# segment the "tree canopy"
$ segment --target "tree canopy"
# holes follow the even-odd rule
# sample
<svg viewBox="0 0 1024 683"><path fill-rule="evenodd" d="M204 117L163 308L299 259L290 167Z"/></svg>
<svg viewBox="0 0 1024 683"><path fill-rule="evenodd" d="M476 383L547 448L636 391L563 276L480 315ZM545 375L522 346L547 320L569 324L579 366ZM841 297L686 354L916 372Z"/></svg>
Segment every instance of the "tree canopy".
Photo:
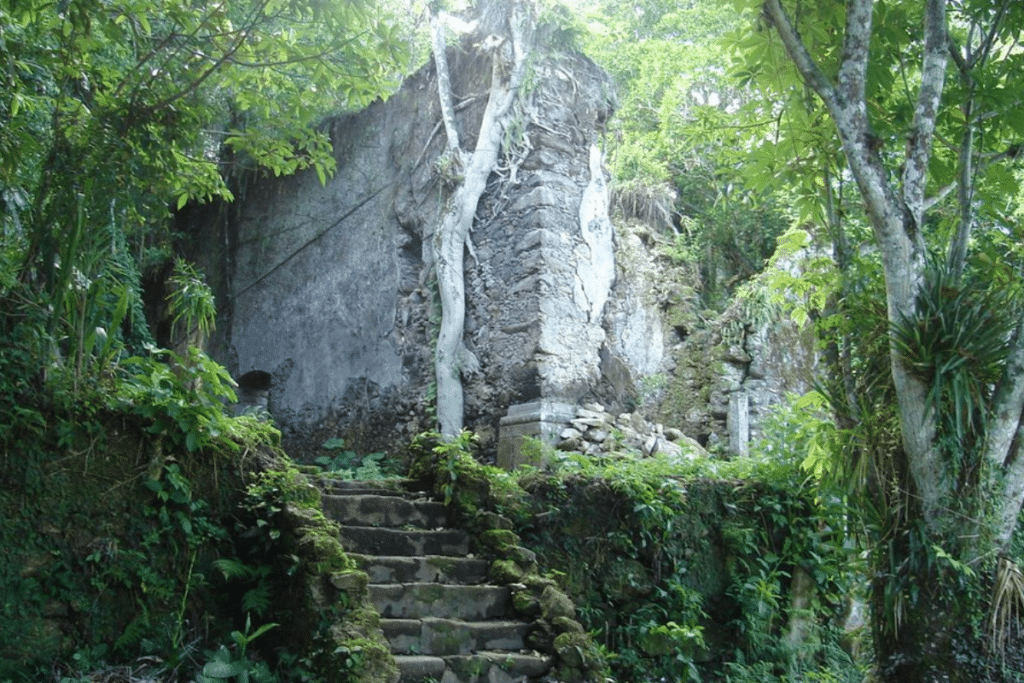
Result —
<svg viewBox="0 0 1024 683"><path fill-rule="evenodd" d="M741 156L737 141L744 128L733 125L732 112L750 97L731 77L729 54L721 48L721 40L747 23L727 5L707 2L629 2L606 0L581 9L582 48L613 76L617 84L620 106L607 141L608 165L613 180L614 206L625 218L639 218L675 235L678 251L692 254L701 266L703 296L709 304L721 305L737 283L759 272L786 224L772 193L751 194L757 188L734 162Z"/></svg>
<svg viewBox="0 0 1024 683"><path fill-rule="evenodd" d="M52 283L61 245L108 230L139 240L134 246L141 248L173 206L231 195L224 177L242 165L259 166L279 174L313 166L323 179L333 170L327 136L314 125L327 111L356 107L394 87L402 53L397 29L369 3L259 0L241 3L137 2L130 0L71 0L59 3L37 1L0 3L0 65L5 81L0 97L0 219L7 248L22 251L21 273Z"/></svg>

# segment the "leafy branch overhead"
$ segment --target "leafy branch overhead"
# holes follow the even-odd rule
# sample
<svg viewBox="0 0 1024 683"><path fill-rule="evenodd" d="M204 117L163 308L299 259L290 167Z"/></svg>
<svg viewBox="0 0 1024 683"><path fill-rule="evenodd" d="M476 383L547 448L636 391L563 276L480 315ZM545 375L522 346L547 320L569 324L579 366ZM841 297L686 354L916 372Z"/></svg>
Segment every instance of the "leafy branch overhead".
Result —
<svg viewBox="0 0 1024 683"><path fill-rule="evenodd" d="M334 169L329 140L315 125L327 112L356 107L391 89L402 66L402 45L396 24L365 3L261 0L196 4L167 0L155 4L136 0L72 0L55 11L51 3L0 1L0 70L7 78L0 96L0 181L5 229L19 227L28 242L24 267L38 270L49 281L57 248L72 229L68 219L79 201L89 233L110 224L136 240L147 234L161 233L168 206L232 196L224 175L254 165L279 175L314 167L323 182Z"/></svg>

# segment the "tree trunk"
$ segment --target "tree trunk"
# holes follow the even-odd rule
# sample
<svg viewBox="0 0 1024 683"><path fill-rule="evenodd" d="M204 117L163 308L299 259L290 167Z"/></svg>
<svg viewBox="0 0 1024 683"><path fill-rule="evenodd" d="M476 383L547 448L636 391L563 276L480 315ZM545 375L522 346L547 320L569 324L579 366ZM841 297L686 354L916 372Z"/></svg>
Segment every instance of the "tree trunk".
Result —
<svg viewBox="0 0 1024 683"><path fill-rule="evenodd" d="M912 576L904 576L905 585L912 585L920 590L914 597L903 591L898 597L891 594L892 576L881 571L871 586L872 634L878 680L890 683L967 683L985 679L984 664L988 655L985 638L971 631L978 609L967 596L959 596L951 584L955 585L955 577L922 569ZM913 570L914 563L902 562L900 567L890 567L894 572ZM913 555L905 546L901 551ZM965 662L966 654L974 655Z"/></svg>
<svg viewBox="0 0 1024 683"><path fill-rule="evenodd" d="M465 310L464 251L472 248L470 233L477 207L491 173L497 168L505 126L523 79L526 63L528 26L532 20L527 10L517 3L508 15L508 33L492 50L492 69L490 90L475 148L463 167L464 153L459 144L444 50L443 29L438 18L433 17L435 62L438 72L438 89L448 142L443 166L453 180L461 173L461 179L445 204L442 216L433 234L432 253L441 302L442 316L435 354L435 373L437 388L437 416L441 433L452 437L462 430L464 415L463 375L478 371L478 362L463 344Z"/></svg>
<svg viewBox="0 0 1024 683"><path fill-rule="evenodd" d="M890 345L891 376L897 400L902 448L891 454L893 466L907 475L890 482L889 525L875 537L872 626L881 680L903 683L973 680L980 674L958 660L956 645L982 663L989 654L971 629L984 609L976 605L981 584L973 573L981 570L980 558L992 559L1008 548L1024 499L1024 458L1017 453L1024 396L1024 322L1017 329L991 407L982 455L990 474L979 482L958 482L947 459L950 446L940 447L940 421L930 397L933 382L911 372L894 344ZM927 267L927 249L923 235L927 180L946 69L953 49L947 31L946 0L924 0L920 78L898 180L887 168L869 122L866 85L872 30L873 0L846 0L846 23L842 55L837 76L832 80L814 62L780 0L763 0L762 12L775 29L804 82L819 95L835 124L851 173L856 181L871 224L883 268L889 324L898 324L915 314ZM972 226L973 121L967 120L960 150L960 226L947 249L947 261L958 273L963 267Z"/></svg>

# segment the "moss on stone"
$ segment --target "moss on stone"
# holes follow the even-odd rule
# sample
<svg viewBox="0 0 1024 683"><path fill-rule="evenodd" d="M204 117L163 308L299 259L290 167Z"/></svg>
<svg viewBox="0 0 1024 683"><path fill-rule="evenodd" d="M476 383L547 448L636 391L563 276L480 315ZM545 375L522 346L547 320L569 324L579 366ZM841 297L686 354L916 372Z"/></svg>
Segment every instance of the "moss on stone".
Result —
<svg viewBox="0 0 1024 683"><path fill-rule="evenodd" d="M336 572L332 573L330 579L335 588L345 592L351 597L355 597L367 595L369 580L368 576L365 572L357 570L348 570L346 571Z"/></svg>
<svg viewBox="0 0 1024 683"><path fill-rule="evenodd" d="M540 615L540 605L538 597L529 591L516 591L513 595L513 606L517 613L528 616Z"/></svg>
<svg viewBox="0 0 1024 683"><path fill-rule="evenodd" d="M433 603L442 600L445 596L445 587L441 584L432 584L426 584L414 586L408 589L414 599L420 602L427 603Z"/></svg>
<svg viewBox="0 0 1024 683"><path fill-rule="evenodd" d="M500 556L505 557L507 553L518 546L520 542L520 537L511 530L503 529L490 529L479 534L479 540L483 546L494 551Z"/></svg>
<svg viewBox="0 0 1024 683"><path fill-rule="evenodd" d="M505 558L514 561L526 569L527 572L534 572L537 568L537 558L536 553L522 546L517 545L506 550L504 554Z"/></svg>
<svg viewBox="0 0 1024 683"><path fill-rule="evenodd" d="M306 571L313 574L345 572L354 568L352 561L345 553L343 548L335 537L320 529L310 529L301 538L297 539L295 546L296 554L302 559Z"/></svg>
<svg viewBox="0 0 1024 683"><path fill-rule="evenodd" d="M585 634L586 630L580 622L572 618L564 616L558 616L551 620L552 627L561 633L570 633Z"/></svg>
<svg viewBox="0 0 1024 683"><path fill-rule="evenodd" d="M397 664L386 643L367 639L353 639L339 644L338 648L333 654L338 661L334 664L337 668L332 671L323 673L327 674L329 683L391 683L397 683L400 673Z"/></svg>
<svg viewBox="0 0 1024 683"><path fill-rule="evenodd" d="M348 612L344 615L345 620L358 628L364 634L372 631L380 627L380 614L374 609L370 607L365 607L352 610Z"/></svg>
<svg viewBox="0 0 1024 683"><path fill-rule="evenodd" d="M429 628L429 646L431 650L438 652L459 652L465 644L465 632L460 628L450 623L442 621L433 623Z"/></svg>
<svg viewBox="0 0 1024 683"><path fill-rule="evenodd" d="M512 521L502 515L488 511L480 511L477 516L477 523L481 529L499 529L512 530L514 527Z"/></svg>
<svg viewBox="0 0 1024 683"><path fill-rule="evenodd" d="M541 610L541 614L544 619L551 621L558 617L565 617L574 619L576 615L575 606L568 596L558 588L554 586L547 586L540 595L539 600Z"/></svg>
<svg viewBox="0 0 1024 683"><path fill-rule="evenodd" d="M553 579L535 574L531 574L524 578L523 582L526 586L539 595L545 588L553 586L558 586L558 583Z"/></svg>
<svg viewBox="0 0 1024 683"><path fill-rule="evenodd" d="M650 595L654 587L650 576L645 566L635 559L619 557L610 562L603 576L603 588L610 601L617 604L621 604Z"/></svg>
<svg viewBox="0 0 1024 683"><path fill-rule="evenodd" d="M513 560L499 559L492 563L489 568L488 577L495 583L500 584L519 583L525 575L525 572L521 566Z"/></svg>
<svg viewBox="0 0 1024 683"><path fill-rule="evenodd" d="M581 683L585 681L595 680L599 678L598 673L604 669L605 663L601 653L586 633L565 632L555 637L554 642L554 649L559 658L555 672L556 679L568 683Z"/></svg>

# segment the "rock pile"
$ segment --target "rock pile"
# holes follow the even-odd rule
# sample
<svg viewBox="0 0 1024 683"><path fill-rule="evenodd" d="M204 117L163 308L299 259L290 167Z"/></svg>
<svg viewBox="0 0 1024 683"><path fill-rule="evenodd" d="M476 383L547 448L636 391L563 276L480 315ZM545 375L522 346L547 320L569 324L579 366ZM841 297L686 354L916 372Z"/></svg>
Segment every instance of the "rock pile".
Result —
<svg viewBox="0 0 1024 683"><path fill-rule="evenodd" d="M620 453L639 453L646 457L658 455L688 461L710 456L707 451L694 440L686 436L678 429L650 423L637 413L622 413L616 416L608 412L601 404L586 403L576 409L576 415L560 433L556 446L559 450L577 452L588 455L604 455Z"/></svg>

